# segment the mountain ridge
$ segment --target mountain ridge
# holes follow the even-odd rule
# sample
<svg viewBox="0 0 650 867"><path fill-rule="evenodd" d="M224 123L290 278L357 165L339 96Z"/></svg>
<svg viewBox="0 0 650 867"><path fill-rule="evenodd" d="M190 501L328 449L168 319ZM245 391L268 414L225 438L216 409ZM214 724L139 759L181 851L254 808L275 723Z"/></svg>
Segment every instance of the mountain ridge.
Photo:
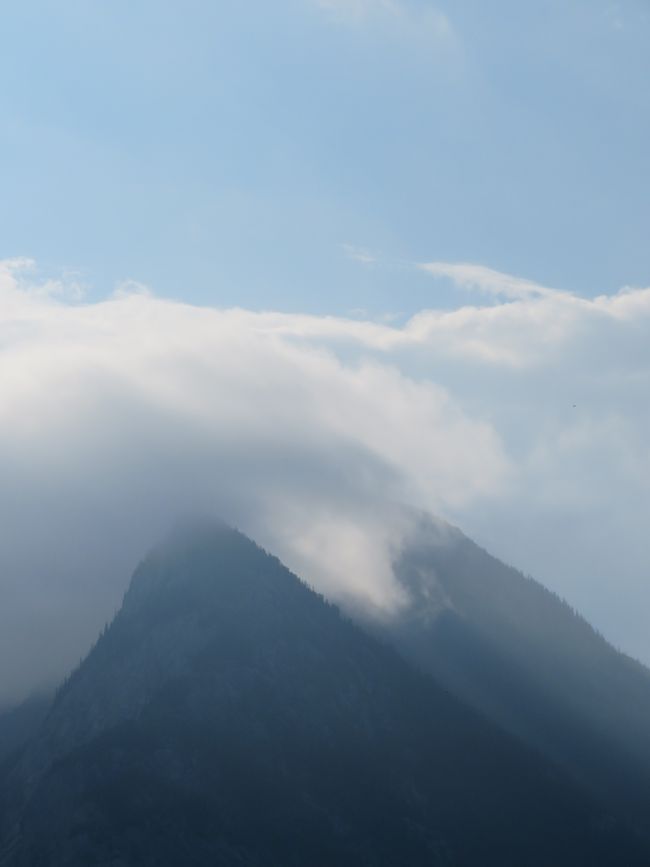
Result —
<svg viewBox="0 0 650 867"><path fill-rule="evenodd" d="M502 563L459 531L422 516L417 532L395 563L395 574L412 601L377 633L392 641L407 658L427 671L456 696L565 767L613 806L636 812L638 822L647 829L650 806L650 671L638 661L617 651L587 621L558 596L533 579Z"/></svg>
<svg viewBox="0 0 650 867"><path fill-rule="evenodd" d="M120 611L86 659L60 691L38 736L18 754L4 783L2 867L57 865L275 864L522 864L606 864L622 854L630 865L647 863L648 849L624 824L612 819L554 766L486 721L403 661L392 648L366 634L244 535L220 526L158 548L137 569Z"/></svg>

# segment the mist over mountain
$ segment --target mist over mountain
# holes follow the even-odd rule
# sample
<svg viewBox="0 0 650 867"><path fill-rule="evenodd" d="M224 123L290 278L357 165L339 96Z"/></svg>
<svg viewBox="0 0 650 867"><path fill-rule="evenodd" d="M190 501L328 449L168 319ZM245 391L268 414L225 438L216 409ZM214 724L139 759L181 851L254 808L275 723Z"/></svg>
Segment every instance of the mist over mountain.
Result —
<svg viewBox="0 0 650 867"><path fill-rule="evenodd" d="M358 865L600 865L649 863L649 846L558 767L463 704L381 642L362 631L245 536L222 525L207 524L178 532L158 547L137 567L120 611L84 661L61 686L39 730L0 766L0 863L3 867L101 865Z"/></svg>
<svg viewBox="0 0 650 867"><path fill-rule="evenodd" d="M23 1L2 4L0 63L0 867L650 867L650 147L650 0L583 0L530 3L469 0Z"/></svg>
<svg viewBox="0 0 650 867"><path fill-rule="evenodd" d="M650 670L614 648L573 609L533 579L498 561L453 527L425 516L395 562L395 574L407 592L410 603L383 625L379 631L456 696L558 762L612 806L635 815L642 828L650 814Z"/></svg>
<svg viewBox="0 0 650 867"><path fill-rule="evenodd" d="M476 289L461 293L451 309L422 310L405 321L311 314L222 308L180 296L175 301L133 283L92 304L76 302L65 275L50 279L27 260L0 261L0 509L3 531L0 541L0 708L58 680L78 661L119 605L134 563L181 514L196 512L221 515L262 543L328 598L390 614L405 600L390 565L411 528L402 506L444 516L569 599L616 644L648 662L647 585L640 565L648 561L648 452L650 417L641 360L647 352L650 290L640 289L590 300L479 267L435 266Z"/></svg>

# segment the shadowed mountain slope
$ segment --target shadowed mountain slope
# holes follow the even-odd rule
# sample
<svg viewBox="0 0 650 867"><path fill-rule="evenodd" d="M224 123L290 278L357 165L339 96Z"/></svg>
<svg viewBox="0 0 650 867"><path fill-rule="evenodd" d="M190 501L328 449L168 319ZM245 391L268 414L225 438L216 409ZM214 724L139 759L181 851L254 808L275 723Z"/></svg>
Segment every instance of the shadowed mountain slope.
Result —
<svg viewBox="0 0 650 867"><path fill-rule="evenodd" d="M35 694L24 701L16 707L8 709L0 714L0 764L17 749L25 743L35 734L45 717L50 706L52 697L46 694Z"/></svg>
<svg viewBox="0 0 650 867"><path fill-rule="evenodd" d="M457 696L568 768L575 777L625 815L633 815L640 829L650 828L650 670L611 647L588 623L559 598L538 583L496 560L457 530L433 520L423 519L418 533L395 566L396 576L408 590L412 603L389 627L390 638L403 652Z"/></svg>
<svg viewBox="0 0 650 867"><path fill-rule="evenodd" d="M650 863L650 852L622 825L612 820L554 767L468 709L402 660L397 653L354 626L274 559L239 533L220 526L206 526L177 534L139 565L118 615L86 659L61 688L38 735L12 759L2 778L2 867L168 865L444 865L638 865Z"/></svg>

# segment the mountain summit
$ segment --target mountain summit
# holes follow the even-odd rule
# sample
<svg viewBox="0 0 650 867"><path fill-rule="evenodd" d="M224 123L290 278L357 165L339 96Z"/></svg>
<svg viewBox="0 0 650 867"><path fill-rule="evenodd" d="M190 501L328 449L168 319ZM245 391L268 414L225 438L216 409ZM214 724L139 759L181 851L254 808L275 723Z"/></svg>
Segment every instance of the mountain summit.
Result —
<svg viewBox="0 0 650 867"><path fill-rule="evenodd" d="M388 646L364 633L263 550L238 532L219 524L203 525L178 532L150 554L136 570L120 611L82 664L61 687L39 732L2 767L0 864L4 867L99 865L103 867L186 865L465 865L647 865L650 854L633 834L608 816L553 765L475 713L408 664Z"/></svg>

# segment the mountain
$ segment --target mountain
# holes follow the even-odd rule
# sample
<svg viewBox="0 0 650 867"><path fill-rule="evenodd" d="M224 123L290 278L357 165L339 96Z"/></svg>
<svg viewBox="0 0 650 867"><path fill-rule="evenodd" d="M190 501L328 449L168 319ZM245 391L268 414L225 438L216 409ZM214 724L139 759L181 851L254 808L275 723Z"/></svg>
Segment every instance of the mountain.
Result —
<svg viewBox="0 0 650 867"><path fill-rule="evenodd" d="M418 529L395 565L395 574L407 591L411 602L382 632L412 661L431 674L453 694L562 765L612 809L634 817L639 827L647 831L650 821L650 670L614 649L591 626L556 595L488 554L454 527L423 517Z"/></svg>
<svg viewBox="0 0 650 867"><path fill-rule="evenodd" d="M46 693L38 693L31 696L14 708L10 708L0 713L0 764L17 749L30 739L32 735L36 732L44 719L50 706L52 697Z"/></svg>
<svg viewBox="0 0 650 867"><path fill-rule="evenodd" d="M178 532L150 554L136 570L120 611L82 664L61 687L38 733L4 765L0 787L0 863L5 867L220 865L369 865L528 865L648 865L650 850L626 825L613 819L558 768L468 708L406 662L392 648L360 630L248 538L222 525L207 525Z"/></svg>

